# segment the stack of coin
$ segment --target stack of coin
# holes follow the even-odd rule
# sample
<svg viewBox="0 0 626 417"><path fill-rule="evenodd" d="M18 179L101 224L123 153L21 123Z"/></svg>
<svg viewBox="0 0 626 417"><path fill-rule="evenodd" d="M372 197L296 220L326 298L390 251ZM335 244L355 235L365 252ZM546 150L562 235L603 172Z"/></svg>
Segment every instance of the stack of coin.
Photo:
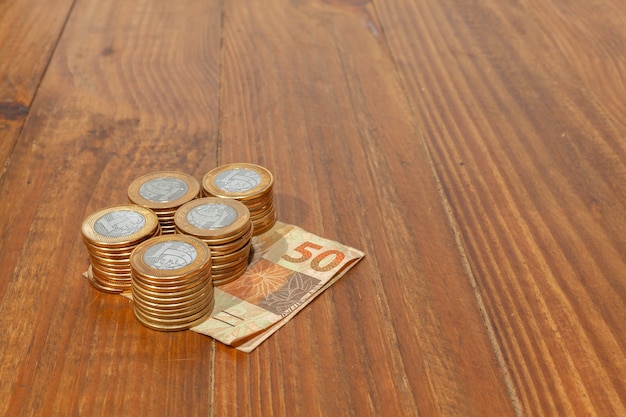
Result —
<svg viewBox="0 0 626 417"><path fill-rule="evenodd" d="M142 242L161 233L157 216L151 210L135 205L121 205L103 209L93 213L84 220L81 230L91 261L87 276L92 285L102 291L113 293L119 293L130 289L131 281L130 257L133 249Z"/></svg>
<svg viewBox="0 0 626 417"><path fill-rule="evenodd" d="M244 163L237 163L218 167L208 172L203 178L203 195L225 198L235 199L246 205L250 212L250 218L254 226L254 236L262 234L271 228L276 221L276 214L273 202L272 192L273 188L273 175L265 168L257 165Z"/></svg>
<svg viewBox="0 0 626 417"><path fill-rule="evenodd" d="M162 230L162 234L170 234L175 232L174 219L174 215L177 209L184 204L200 196L201 192L199 182L192 176L182 173L174 171L159 171L141 176L131 183L128 189L128 200L132 203L151 209L157 214Z"/></svg>
<svg viewBox="0 0 626 417"><path fill-rule="evenodd" d="M205 242L211 250L213 283L217 286L233 281L244 273L248 264L251 246L251 238L254 231L249 212L245 205L235 200L210 197L197 199L185 204L176 212L175 223L177 233L194 236Z"/></svg>
<svg viewBox="0 0 626 417"><path fill-rule="evenodd" d="M202 322L212 313L215 301L211 272L211 252L205 243L191 236L177 235L163 235L151 239L138 246L133 253L130 260L132 275L132 292L135 317L145 326L154 330L167 331L184 330Z"/></svg>

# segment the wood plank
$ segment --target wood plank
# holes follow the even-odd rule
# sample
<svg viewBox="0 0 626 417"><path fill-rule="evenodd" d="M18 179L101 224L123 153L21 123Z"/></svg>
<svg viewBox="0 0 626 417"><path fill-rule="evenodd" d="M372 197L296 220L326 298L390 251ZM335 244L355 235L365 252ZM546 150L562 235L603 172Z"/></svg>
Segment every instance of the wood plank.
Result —
<svg viewBox="0 0 626 417"><path fill-rule="evenodd" d="M35 0L18 0L0 2L0 162L3 168L14 146L29 110L34 96L72 5L72 0L54 0L43 2Z"/></svg>
<svg viewBox="0 0 626 417"><path fill-rule="evenodd" d="M0 415L149 415L153 416L204 415L209 410L212 340L190 332L166 334L145 329L134 318L129 302L120 296L104 294L91 287L80 275L88 267L88 256L79 233L83 218L97 209L126 202L126 188L136 176L162 169L177 169L199 176L216 163L217 103L221 9L219 1L137 2L78 0L39 91L0 188L2 193L0 259L4 276L0 284L1 347Z"/></svg>
<svg viewBox="0 0 626 417"><path fill-rule="evenodd" d="M626 211L626 128L624 121L623 81L625 77L622 42L626 35L623 23L626 13L623 2L609 0L600 2L531 1L517 2L415 1L378 0L376 4L395 62L449 203L476 281L523 415L626 415Z"/></svg>
<svg viewBox="0 0 626 417"><path fill-rule="evenodd" d="M214 415L390 415L463 415L498 416L515 415L515 409L465 272L429 165L387 49L384 34L372 5L365 2L271 0L262 2L225 2L221 87L220 162L255 162L267 167L274 173L279 219L366 251L366 259L249 356L220 345L216 346Z"/></svg>

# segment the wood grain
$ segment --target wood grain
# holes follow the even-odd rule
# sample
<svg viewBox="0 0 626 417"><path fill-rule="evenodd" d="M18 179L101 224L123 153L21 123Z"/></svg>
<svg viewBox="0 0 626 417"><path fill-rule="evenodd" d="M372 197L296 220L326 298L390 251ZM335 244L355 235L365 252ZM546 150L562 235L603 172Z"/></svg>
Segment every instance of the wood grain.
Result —
<svg viewBox="0 0 626 417"><path fill-rule="evenodd" d="M177 169L198 176L215 164L217 125L218 64L221 16L218 2L192 1L180 3L80 1L76 4L35 99L26 125L14 150L0 191L12 198L0 205L1 226L0 261L4 278L0 284L0 318L2 322L0 364L2 370L0 415L153 415L207 415L210 384L212 341L187 332L164 334L144 329L134 318L128 300L94 290L80 275L88 265L88 256L80 236L81 221L94 210L126 201L126 186L139 175L161 169Z"/></svg>
<svg viewBox="0 0 626 417"><path fill-rule="evenodd" d="M223 162L250 161L263 164L274 172L280 219L364 250L367 257L350 273L269 340L256 355L233 354L228 348L216 346L215 379L225 385L223 392L216 388L215 415L495 415L514 415L514 408L456 249L430 168L422 149L378 21L371 5L365 3L277 0L260 3L228 2L224 11L224 38L221 85L221 154Z"/></svg>
<svg viewBox="0 0 626 417"><path fill-rule="evenodd" d="M625 415L626 287L626 220L626 148L622 97L624 73L622 51L613 47L626 33L621 23L626 14L620 2L486 2L476 4L452 1L411 3L385 0L377 3L389 44L449 204L482 299L524 415ZM419 49L411 43L421 38Z"/></svg>
<svg viewBox="0 0 626 417"><path fill-rule="evenodd" d="M611 416L626 415L626 111L625 5L617 0L430 1L386 0L147 1L20 0L0 3L0 160L5 166L0 183L0 268L0 415L15 416L226 416ZM164 333L144 329L134 318L129 300L95 290L81 276L89 261L79 230L83 219L96 209L126 201L126 186L137 176L160 169L177 169L201 178L211 167L230 162L254 162L268 167L275 175L275 200L280 220L365 251L364 260L249 355L192 332Z"/></svg>
<svg viewBox="0 0 626 417"><path fill-rule="evenodd" d="M72 5L72 0L53 0L42 3L36 0L18 0L0 2L0 162L3 168L14 146L29 110L33 99Z"/></svg>

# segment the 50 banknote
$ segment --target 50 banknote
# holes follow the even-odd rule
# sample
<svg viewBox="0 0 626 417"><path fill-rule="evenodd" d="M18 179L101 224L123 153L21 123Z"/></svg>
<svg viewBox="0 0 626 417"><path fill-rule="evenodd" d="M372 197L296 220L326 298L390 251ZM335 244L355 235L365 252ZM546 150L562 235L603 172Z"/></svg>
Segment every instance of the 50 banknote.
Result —
<svg viewBox="0 0 626 417"><path fill-rule="evenodd" d="M215 288L215 305L212 315L205 321L190 330L210 336L225 344L233 346L244 352L250 352L285 324L299 311L342 276L364 256L363 252L308 232L296 226L278 222L271 230L253 239L253 256L247 269L243 276L232 282Z"/></svg>

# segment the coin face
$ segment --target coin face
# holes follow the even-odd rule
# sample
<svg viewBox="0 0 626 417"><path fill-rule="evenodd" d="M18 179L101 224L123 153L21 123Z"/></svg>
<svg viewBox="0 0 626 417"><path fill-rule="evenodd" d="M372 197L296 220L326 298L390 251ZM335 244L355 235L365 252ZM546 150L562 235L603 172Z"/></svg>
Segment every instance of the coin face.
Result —
<svg viewBox="0 0 626 417"><path fill-rule="evenodd" d="M127 194L129 202L135 204L154 210L161 220L165 222L165 217L173 215L176 209L185 203L191 201L199 196L201 187L199 182L192 176L181 172L173 171L158 171L136 178L128 187Z"/></svg>
<svg viewBox="0 0 626 417"><path fill-rule="evenodd" d="M194 226L199 228L212 230L226 227L234 223L238 219L238 214L236 210L228 205L220 203L209 203L196 206L187 213L187 221Z"/></svg>
<svg viewBox="0 0 626 417"><path fill-rule="evenodd" d="M197 237L210 245L226 243L235 240L249 230L251 226L249 211L244 204L233 199L214 197L206 197L197 199L183 205L175 214L175 226L180 233Z"/></svg>
<svg viewBox="0 0 626 417"><path fill-rule="evenodd" d="M169 202L180 198L186 194L189 188L186 182L178 178L166 177L158 177L160 178L155 178L143 183L139 189L139 194L147 200L158 202Z"/></svg>
<svg viewBox="0 0 626 417"><path fill-rule="evenodd" d="M250 191L257 187L261 184L262 180L261 176L256 172L252 170L243 168L233 168L224 171L217 175L214 180L215 185L222 190L233 193Z"/></svg>
<svg viewBox="0 0 626 417"><path fill-rule="evenodd" d="M147 249L143 257L144 262L149 266L155 269L162 270L173 270L183 268L191 264L198 256L197 250L191 245L185 242L171 240L164 242L158 243Z"/></svg>
<svg viewBox="0 0 626 417"><path fill-rule="evenodd" d="M119 237L132 235L141 229L146 224L146 220L144 216L136 211L127 210L111 211L98 218L93 225L93 229L100 234L107 237Z"/></svg>

